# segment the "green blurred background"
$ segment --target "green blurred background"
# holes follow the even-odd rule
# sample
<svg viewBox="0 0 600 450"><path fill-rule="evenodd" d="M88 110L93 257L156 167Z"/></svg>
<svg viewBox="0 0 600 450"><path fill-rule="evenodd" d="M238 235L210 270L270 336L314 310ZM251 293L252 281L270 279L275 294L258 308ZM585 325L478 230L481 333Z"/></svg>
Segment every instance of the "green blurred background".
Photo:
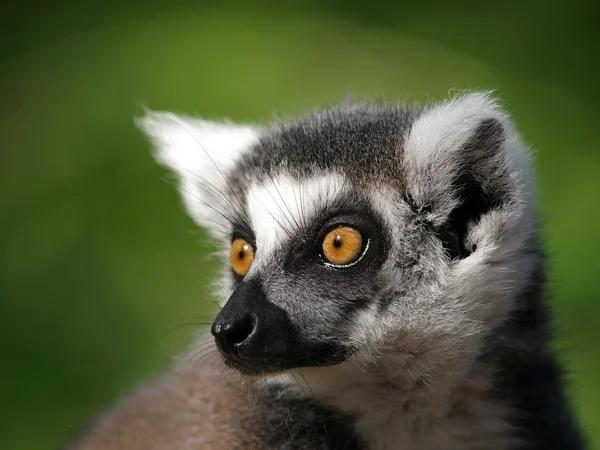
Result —
<svg viewBox="0 0 600 450"><path fill-rule="evenodd" d="M560 337L557 347L571 371L569 389L576 409L595 449L600 447L600 272L598 268L599 179L600 21L598 2L557 1L535 2L365 2L345 1L261 2L89 1L62 0L43 4L24 1L0 7L0 449L53 449L80 428L92 415L144 377L160 369L188 343L214 310L207 284L216 264L206 258L211 245L184 214L173 186L164 180L168 174L151 160L148 145L132 124L144 105L216 118L227 116L237 120L268 121L275 114L293 114L342 99L347 94L395 99L437 99L454 89L493 88L511 112L525 138L534 149L546 240L552 256L552 290Z"/></svg>

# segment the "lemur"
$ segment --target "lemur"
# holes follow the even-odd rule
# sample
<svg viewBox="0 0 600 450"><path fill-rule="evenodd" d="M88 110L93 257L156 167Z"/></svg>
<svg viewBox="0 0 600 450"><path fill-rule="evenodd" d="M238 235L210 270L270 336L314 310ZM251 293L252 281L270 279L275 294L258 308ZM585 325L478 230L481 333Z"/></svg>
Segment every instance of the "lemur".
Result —
<svg viewBox="0 0 600 450"><path fill-rule="evenodd" d="M213 358L193 365L186 356L167 374L143 386L104 415L71 448L77 450L312 449L385 450L449 450L584 449L584 443L565 396L560 367L551 349L551 322L544 285L546 270L527 151L508 117L489 92L463 93L439 104L408 105L349 102L295 120L283 120L267 127L208 121L162 112L149 112L138 122L153 144L157 160L177 175L184 204L191 217L222 245L227 265L220 287L228 298L211 326L212 338L202 338L201 350Z"/></svg>

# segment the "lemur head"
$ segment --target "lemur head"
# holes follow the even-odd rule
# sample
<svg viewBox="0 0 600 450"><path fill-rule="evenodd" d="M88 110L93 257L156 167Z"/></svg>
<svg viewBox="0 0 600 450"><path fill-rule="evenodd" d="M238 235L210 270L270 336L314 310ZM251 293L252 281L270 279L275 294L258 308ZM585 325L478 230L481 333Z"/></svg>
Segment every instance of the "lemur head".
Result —
<svg viewBox="0 0 600 450"><path fill-rule="evenodd" d="M158 160L179 175L182 195L189 214L225 246L228 263L224 284L229 297L211 327L226 362L246 374L277 372L300 367L332 366L348 360L372 361L385 355L420 359L430 368L446 359L476 357L488 332L499 325L511 309L521 280L528 276L535 226L531 209L527 159L508 118L487 93L473 93L441 104L417 107L392 105L348 104L300 119L267 127L208 122L167 113L149 113L140 123L155 145Z"/></svg>

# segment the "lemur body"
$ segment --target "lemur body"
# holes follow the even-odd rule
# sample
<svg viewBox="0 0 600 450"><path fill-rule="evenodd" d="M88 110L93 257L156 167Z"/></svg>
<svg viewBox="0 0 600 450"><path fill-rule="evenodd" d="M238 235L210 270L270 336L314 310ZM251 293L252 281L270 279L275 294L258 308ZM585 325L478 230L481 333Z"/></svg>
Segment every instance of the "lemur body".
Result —
<svg viewBox="0 0 600 450"><path fill-rule="evenodd" d="M417 107L349 104L296 121L263 128L201 121L163 113L151 113L140 122L156 146L158 160L179 175L184 202L191 216L227 246L231 266L224 275L222 287L230 296L212 326L216 347L212 364L193 365L182 362L167 376L141 389L104 418L73 447L78 450L246 448L251 449L458 449L580 449L584 447L564 396L561 375L550 348L549 318L544 291L545 259L540 247L527 155L508 118L488 94L474 93L438 105ZM231 370L215 367L222 360Z"/></svg>

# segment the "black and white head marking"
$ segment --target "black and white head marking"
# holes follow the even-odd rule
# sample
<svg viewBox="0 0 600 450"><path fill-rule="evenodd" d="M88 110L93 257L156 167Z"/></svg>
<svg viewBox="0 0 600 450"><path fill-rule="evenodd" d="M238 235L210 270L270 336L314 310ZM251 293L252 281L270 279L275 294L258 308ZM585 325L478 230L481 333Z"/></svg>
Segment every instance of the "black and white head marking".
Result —
<svg viewBox="0 0 600 450"><path fill-rule="evenodd" d="M228 298L212 325L213 340L204 340L165 375L138 390L105 416L72 447L82 450L105 448L151 449L208 448L212 449L433 450L583 450L585 445L566 398L560 369L551 347L550 311L544 290L545 259L539 236L526 153L507 116L488 93L471 93L440 104L422 106L347 104L295 120L264 127L210 122L150 111L139 123L155 145L157 159L178 175L183 200L190 215L223 245L228 262L220 288ZM222 357L194 365L198 352Z"/></svg>
<svg viewBox="0 0 600 450"><path fill-rule="evenodd" d="M356 417L359 436L372 449L404 448L489 449L512 449L529 440L557 443L558 448L579 448L580 441L566 411L559 375L548 348L547 317L543 296L543 254L540 249L527 153L508 117L488 93L470 93L439 104L421 106L352 104L325 110L301 119L264 127L206 122L165 113L150 113L139 122L155 144L157 159L178 174L184 203L193 218L223 244L232 263L223 275L223 288L230 296L213 324L212 331L226 363L247 374L276 374L278 384L292 379L294 370L302 368L302 378L316 399ZM547 396L557 399L549 414ZM342 251L342 258L328 254Z"/></svg>
<svg viewBox="0 0 600 450"><path fill-rule="evenodd" d="M235 236L242 236L254 247L255 257L248 274L242 279L233 272L228 283L232 296L215 323L217 328L237 327L233 344L220 339L226 358L243 371L258 372L338 363L350 357L373 357L392 345L412 354L443 342L455 352L478 353L473 338L502 320L513 306L506 299L524 275L522 249L532 237L526 157L506 115L501 112L490 95L475 93L432 107L379 106L355 104L327 110L298 121L263 128L225 123L211 123L164 113L150 113L140 122L156 144L158 159L179 174L183 197L190 215L227 244ZM359 261L345 268L327 264L320 253L324 233L339 225L351 225L363 235L365 247Z"/></svg>

